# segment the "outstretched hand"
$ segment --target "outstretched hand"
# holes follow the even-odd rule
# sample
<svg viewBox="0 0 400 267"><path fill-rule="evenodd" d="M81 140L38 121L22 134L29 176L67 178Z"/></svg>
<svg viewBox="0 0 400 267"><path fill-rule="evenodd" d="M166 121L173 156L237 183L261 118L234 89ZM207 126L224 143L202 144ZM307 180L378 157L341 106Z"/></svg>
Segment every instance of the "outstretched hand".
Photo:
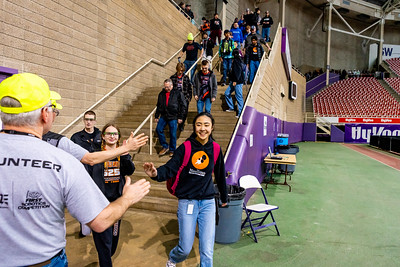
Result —
<svg viewBox="0 0 400 267"><path fill-rule="evenodd" d="M133 132L131 132L131 134L129 138L124 143L124 145L128 146L129 150L130 151L132 152L138 149L143 146L147 143L149 137L142 133L136 136L133 135Z"/></svg>
<svg viewBox="0 0 400 267"><path fill-rule="evenodd" d="M144 170L146 174L150 177L156 177L157 175L157 170L152 162L145 162L143 165Z"/></svg>
<svg viewBox="0 0 400 267"><path fill-rule="evenodd" d="M144 196L148 194L150 189L150 182L145 180L146 179L142 179L138 181L133 184L131 184L131 178L127 176L125 185L124 185L122 197L124 197L130 201L130 205L132 205L136 203L141 200Z"/></svg>

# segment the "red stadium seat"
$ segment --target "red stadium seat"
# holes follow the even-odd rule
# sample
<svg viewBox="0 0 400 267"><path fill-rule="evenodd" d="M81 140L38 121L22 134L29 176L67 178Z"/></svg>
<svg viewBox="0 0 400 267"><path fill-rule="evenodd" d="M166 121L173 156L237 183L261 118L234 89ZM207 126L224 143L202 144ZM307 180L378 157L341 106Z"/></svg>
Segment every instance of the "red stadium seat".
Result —
<svg viewBox="0 0 400 267"><path fill-rule="evenodd" d="M318 103L318 106L314 104L314 113L315 113L321 116L330 116L334 117L338 116L373 117L400 117L400 103L373 77L359 77L342 80L331 85L313 97L313 103ZM393 88L400 87L400 78L392 79L386 79L388 84Z"/></svg>

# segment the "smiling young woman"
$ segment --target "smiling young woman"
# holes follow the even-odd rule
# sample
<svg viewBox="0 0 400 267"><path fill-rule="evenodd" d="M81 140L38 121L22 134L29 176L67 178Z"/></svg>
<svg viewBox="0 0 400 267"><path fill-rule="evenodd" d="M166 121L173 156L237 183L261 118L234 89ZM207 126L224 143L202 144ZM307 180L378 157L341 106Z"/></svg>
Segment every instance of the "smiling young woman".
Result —
<svg viewBox="0 0 400 267"><path fill-rule="evenodd" d="M92 178L103 193L110 202L114 201L122 195L122 191L125 184L125 176L130 175L134 172L135 168L130 155L129 154L125 154L113 159L93 166L93 171ZM100 266L112 266L111 256L115 253L118 243L121 222L120 220L100 234L93 231L93 238L98 254ZM121 135L118 126L112 123L108 123L103 128L101 132L102 141L101 150L113 150L120 146Z"/></svg>
<svg viewBox="0 0 400 267"><path fill-rule="evenodd" d="M197 223L199 231L200 255L201 266L213 266L213 253L215 234L215 215L216 209L214 197L214 186L212 176L213 170L215 175L215 181L221 194L222 206L226 206L227 200L224 159L220 146L214 143L212 136L212 132L214 128L214 120L211 114L204 112L197 115L193 122L193 133L183 144L179 146L171 159L164 165L156 169L153 163L145 162L144 167L146 174L154 180L161 182L177 175L178 171L182 167L179 177L179 182L175 189L175 195L179 200L177 216L179 224L179 244L171 250L167 266L175 266L175 264L185 260L191 251L193 245ZM190 155L188 162L186 166L182 166L183 159ZM191 151L185 151L187 147Z"/></svg>

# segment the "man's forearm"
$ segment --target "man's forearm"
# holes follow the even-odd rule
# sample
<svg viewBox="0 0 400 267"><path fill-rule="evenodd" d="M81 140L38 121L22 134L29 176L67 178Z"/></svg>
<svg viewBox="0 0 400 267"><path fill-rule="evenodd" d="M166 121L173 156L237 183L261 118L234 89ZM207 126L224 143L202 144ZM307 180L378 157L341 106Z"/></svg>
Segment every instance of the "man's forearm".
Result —
<svg viewBox="0 0 400 267"><path fill-rule="evenodd" d="M82 163L91 165L92 166L96 164L104 162L115 158L121 155L129 152L129 150L127 146L120 146L115 149L111 150L99 151L91 153L86 153L81 160Z"/></svg>
<svg viewBox="0 0 400 267"><path fill-rule="evenodd" d="M122 217L122 216L130 206L130 201L122 195L121 197L114 201L109 204L103 211L98 214L94 220L87 224L93 231L98 232L102 232L112 225L119 219Z"/></svg>
<svg viewBox="0 0 400 267"><path fill-rule="evenodd" d="M144 196L148 194L150 189L150 183L144 179L140 180L131 185L131 178L128 176L126 176L126 182L124 186L122 196L116 200L111 203L106 207L97 215L95 219L88 223L87 224L91 229L97 232L102 232L109 227L116 221L119 220L129 207L134 204L141 200Z"/></svg>

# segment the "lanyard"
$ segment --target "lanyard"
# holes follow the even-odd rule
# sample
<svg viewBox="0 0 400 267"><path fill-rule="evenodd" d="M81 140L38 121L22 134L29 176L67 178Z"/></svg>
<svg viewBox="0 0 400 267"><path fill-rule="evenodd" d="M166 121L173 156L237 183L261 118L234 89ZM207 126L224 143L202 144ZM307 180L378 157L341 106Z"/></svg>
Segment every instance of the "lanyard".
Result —
<svg viewBox="0 0 400 267"><path fill-rule="evenodd" d="M21 135L25 135L38 138L38 137L30 133L23 132L14 130L8 130L2 129L0 132L3 132L8 134Z"/></svg>

